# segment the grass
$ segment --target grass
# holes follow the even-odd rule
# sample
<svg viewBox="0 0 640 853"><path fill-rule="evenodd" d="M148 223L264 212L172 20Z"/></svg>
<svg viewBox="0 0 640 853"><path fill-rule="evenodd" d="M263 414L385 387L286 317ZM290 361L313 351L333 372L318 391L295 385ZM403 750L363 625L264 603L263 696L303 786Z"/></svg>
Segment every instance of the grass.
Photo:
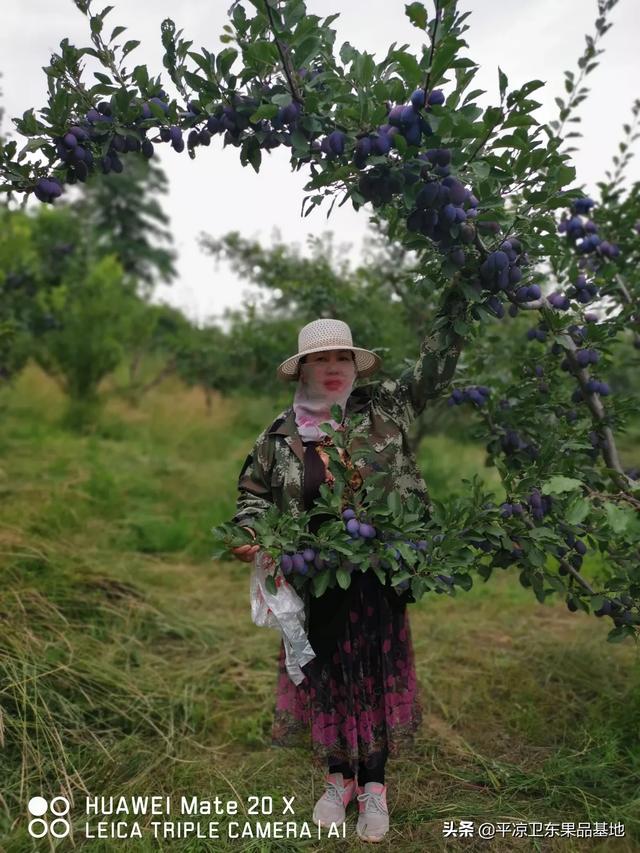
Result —
<svg viewBox="0 0 640 853"><path fill-rule="evenodd" d="M72 803L75 847L90 851L179 849L185 851L360 851L350 812L347 840L274 841L193 839L161 844L146 834L142 840L84 839L84 795L170 795L176 804L181 795L246 801L249 796L295 797L295 822L303 824L322 789L322 776L302 750L280 750L269 747L279 640L276 633L252 626L248 606L248 566L211 561L208 529L233 514L236 475L256 435L279 409L265 401L217 400L209 416L198 393L168 382L134 410L113 399L94 433L79 437L60 428L64 400L39 372L30 368L7 399L0 445L0 561L3 581L0 596L0 842L11 853L40 849L27 833L26 803L33 794L68 796ZM392 830L380 848L402 851L451 850L637 851L640 841L640 669L635 646L606 644L607 624L556 602L540 605L511 572L497 572L487 584L476 585L469 593L423 601L411 609L411 624L425 720L413 754L389 762L388 778ZM626 825L625 839L444 839L444 820L619 822ZM418 459L434 497L443 496L476 471L500 494L481 449L443 436L429 436ZM72 849L68 838L57 849Z"/></svg>

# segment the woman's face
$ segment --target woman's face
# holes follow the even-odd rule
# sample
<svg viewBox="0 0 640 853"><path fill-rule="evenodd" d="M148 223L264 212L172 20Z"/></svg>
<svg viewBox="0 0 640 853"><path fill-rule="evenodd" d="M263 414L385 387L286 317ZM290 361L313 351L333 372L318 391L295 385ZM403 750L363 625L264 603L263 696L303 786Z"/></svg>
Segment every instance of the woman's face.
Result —
<svg viewBox="0 0 640 853"><path fill-rule="evenodd" d="M331 350L307 355L304 362L301 366L301 379L309 388L314 393L326 396L339 395L355 380L356 370L352 352L348 350Z"/></svg>

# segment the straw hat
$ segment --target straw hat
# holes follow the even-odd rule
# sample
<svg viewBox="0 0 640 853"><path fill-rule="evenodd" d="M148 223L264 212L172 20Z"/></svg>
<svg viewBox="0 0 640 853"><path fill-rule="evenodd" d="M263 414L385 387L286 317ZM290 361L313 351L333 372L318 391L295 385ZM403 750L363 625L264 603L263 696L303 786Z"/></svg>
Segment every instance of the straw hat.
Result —
<svg viewBox="0 0 640 853"><path fill-rule="evenodd" d="M349 326L341 320L323 318L307 324L300 331L298 337L298 352L281 363L277 371L279 377L286 381L296 380L300 358L309 354L323 351L347 349L354 353L357 378L368 376L380 368L381 360L379 356L368 350L353 346L352 334Z"/></svg>

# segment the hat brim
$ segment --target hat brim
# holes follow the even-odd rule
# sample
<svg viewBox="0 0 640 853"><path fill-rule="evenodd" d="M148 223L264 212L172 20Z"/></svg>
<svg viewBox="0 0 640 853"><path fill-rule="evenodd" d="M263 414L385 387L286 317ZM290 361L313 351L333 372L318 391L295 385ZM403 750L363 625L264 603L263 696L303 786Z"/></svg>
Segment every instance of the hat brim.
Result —
<svg viewBox="0 0 640 853"><path fill-rule="evenodd" d="M297 380L298 365L301 358L309 354L318 352L338 350L349 350L353 352L355 356L355 362L357 375L356 378L363 378L372 374L378 370L381 364L381 360L379 356L368 350L352 346L338 345L333 346L326 346L308 350L303 353L299 353L287 359L278 366L277 375L285 381Z"/></svg>

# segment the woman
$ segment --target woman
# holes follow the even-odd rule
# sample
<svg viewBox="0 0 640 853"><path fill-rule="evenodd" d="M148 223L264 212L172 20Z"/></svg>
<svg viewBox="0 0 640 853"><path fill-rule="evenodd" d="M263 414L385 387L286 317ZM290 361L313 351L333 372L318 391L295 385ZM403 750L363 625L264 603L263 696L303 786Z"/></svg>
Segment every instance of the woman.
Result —
<svg viewBox="0 0 640 853"><path fill-rule="evenodd" d="M409 592L401 595L387 583L384 587L372 571L353 572L349 589L332 588L319 598L305 595L305 628L316 657L304 666L305 679L296 687L286 672L284 644L280 647L276 708L272 733L273 745L296 746L311 739L314 760L328 767L325 792L314 807L313 822L324 826L344 823L347 804L357 797L359 808L357 834L364 841L381 841L389 829L385 779L386 759L408 748L422 720L406 602L412 599ZM355 412L363 416L344 461L354 467L353 489L375 471L389 472L382 484L406 497L417 494L429 512L429 494L409 448L407 434L411 421L450 383L463 342L454 329L449 305L433 325L439 331L423 340L419 361L398 378L353 388L354 382L375 372L381 363L376 353L353 346L350 326L338 320L320 319L308 324L299 333L298 352L279 365L278 374L284 381L298 381L293 402L259 437L240 474L238 506L234 521L254 533L249 522L273 505L295 514L312 508L322 482L331 482L318 423L331 421L330 406L338 403L347 419ZM358 464L359 435L373 446L376 456ZM238 558L250 562L260 546L255 544L234 549ZM308 528L314 533L325 518L315 515Z"/></svg>

